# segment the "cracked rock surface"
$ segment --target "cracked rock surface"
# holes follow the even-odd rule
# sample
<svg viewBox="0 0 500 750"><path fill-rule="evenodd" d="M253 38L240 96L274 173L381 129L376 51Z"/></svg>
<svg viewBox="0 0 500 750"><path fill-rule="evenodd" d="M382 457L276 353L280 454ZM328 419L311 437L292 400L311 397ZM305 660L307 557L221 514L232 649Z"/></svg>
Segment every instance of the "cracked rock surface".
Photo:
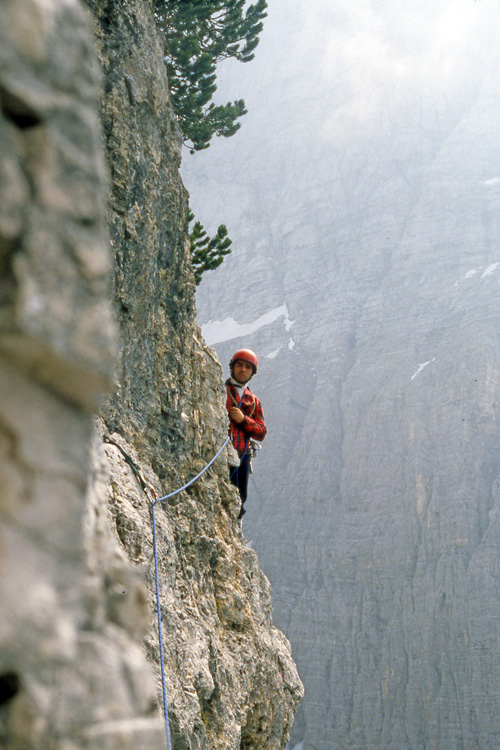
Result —
<svg viewBox="0 0 500 750"><path fill-rule="evenodd" d="M143 586L112 539L110 523L100 523L106 542L96 536L84 538L84 514L105 514L105 494L98 497L87 491L90 470L89 449L96 407L112 383L117 338L109 292L112 263L107 234L106 202L107 186L98 109L100 78L90 22L78 2L0 2L0 601L0 744L10 750L30 748L159 748L164 744L163 728L157 714L156 687L140 644L149 623ZM109 615L110 586L123 582L141 589L143 597L131 603L123 623ZM95 562L99 554L109 562L106 576ZM93 569L85 565L86 555L93 560Z"/></svg>
<svg viewBox="0 0 500 750"><path fill-rule="evenodd" d="M206 464L226 438L221 366L203 341L195 320L194 287L186 238L187 194L179 178L180 141L170 106L161 44L156 32L150 2L88 2L84 8L77 0L0 0L0 616L0 744L11 750L151 750L166 746L159 678L159 642L155 619L151 486L159 497L186 482ZM238 501L222 461L188 491L156 506L160 603L172 745L175 750L283 749L303 690L285 637L273 626L269 583L236 524Z"/></svg>

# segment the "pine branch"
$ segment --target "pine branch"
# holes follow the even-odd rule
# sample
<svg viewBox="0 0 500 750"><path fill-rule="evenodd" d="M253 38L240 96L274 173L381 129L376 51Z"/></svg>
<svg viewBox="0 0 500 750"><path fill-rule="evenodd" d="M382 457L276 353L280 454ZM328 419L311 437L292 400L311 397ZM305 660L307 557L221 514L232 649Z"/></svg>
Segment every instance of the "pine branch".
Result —
<svg viewBox="0 0 500 750"><path fill-rule="evenodd" d="M155 15L158 25L163 30L165 41L165 58L174 108L184 135L185 142L193 152L207 148L213 136L231 137L240 127L238 120L247 112L243 100L216 106L211 101L216 89L216 64L224 59L233 58L243 62L252 60L263 26L262 21L266 16L267 0L260 0L245 9L245 0L155 0Z"/></svg>
<svg viewBox="0 0 500 750"><path fill-rule="evenodd" d="M220 225L214 237L210 238L207 234L201 223L196 221L189 233L191 252L191 259L194 272L196 285L201 282L203 273L208 270L213 270L219 266L223 261L225 256L230 254L232 241L229 237L226 225ZM188 216L188 222L190 223L195 219L191 211Z"/></svg>

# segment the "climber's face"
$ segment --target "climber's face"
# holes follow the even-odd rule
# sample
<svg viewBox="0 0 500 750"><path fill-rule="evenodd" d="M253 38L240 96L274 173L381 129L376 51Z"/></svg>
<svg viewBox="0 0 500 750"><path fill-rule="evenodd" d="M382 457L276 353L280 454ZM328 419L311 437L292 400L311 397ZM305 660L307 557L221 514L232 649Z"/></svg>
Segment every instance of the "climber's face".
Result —
<svg viewBox="0 0 500 750"><path fill-rule="evenodd" d="M236 360L233 364L232 370L234 379L243 384L250 380L253 374L253 368L252 364L246 361L242 360Z"/></svg>

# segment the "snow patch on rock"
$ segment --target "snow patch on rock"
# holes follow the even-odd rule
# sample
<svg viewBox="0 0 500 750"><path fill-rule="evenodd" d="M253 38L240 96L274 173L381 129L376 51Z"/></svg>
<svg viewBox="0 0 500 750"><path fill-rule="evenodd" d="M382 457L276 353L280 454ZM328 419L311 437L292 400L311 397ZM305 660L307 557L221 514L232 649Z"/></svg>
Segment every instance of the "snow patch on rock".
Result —
<svg viewBox="0 0 500 750"><path fill-rule="evenodd" d="M211 320L202 326L202 332L206 342L210 346L243 337L251 335L265 326L271 324L283 316L284 320L285 331L289 331L293 325L295 321L290 320L286 303L268 311L250 323L239 323L230 316L222 320Z"/></svg>

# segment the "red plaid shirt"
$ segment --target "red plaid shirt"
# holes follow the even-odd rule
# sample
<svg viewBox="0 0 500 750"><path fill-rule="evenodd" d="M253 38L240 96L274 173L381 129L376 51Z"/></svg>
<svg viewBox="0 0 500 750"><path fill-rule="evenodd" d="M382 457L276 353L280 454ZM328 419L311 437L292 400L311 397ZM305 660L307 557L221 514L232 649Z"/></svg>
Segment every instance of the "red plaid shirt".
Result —
<svg viewBox="0 0 500 750"><path fill-rule="evenodd" d="M261 404L258 398L246 386L243 396L243 401L229 379L226 381L227 391L226 405L228 412L234 405L241 409L245 416L244 421L238 424L230 419L230 430L233 444L241 459L250 438L261 441L265 438L267 430L265 425L264 416Z"/></svg>

